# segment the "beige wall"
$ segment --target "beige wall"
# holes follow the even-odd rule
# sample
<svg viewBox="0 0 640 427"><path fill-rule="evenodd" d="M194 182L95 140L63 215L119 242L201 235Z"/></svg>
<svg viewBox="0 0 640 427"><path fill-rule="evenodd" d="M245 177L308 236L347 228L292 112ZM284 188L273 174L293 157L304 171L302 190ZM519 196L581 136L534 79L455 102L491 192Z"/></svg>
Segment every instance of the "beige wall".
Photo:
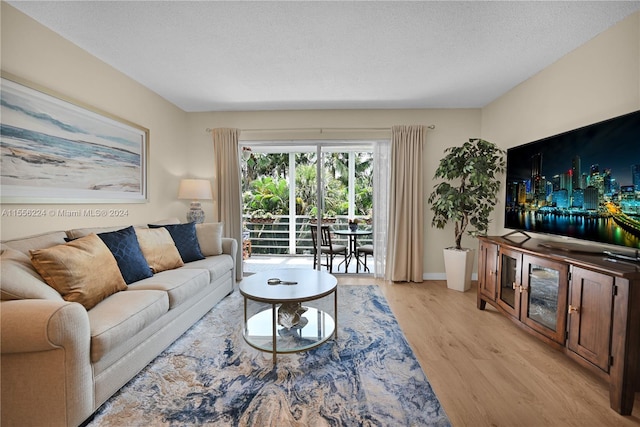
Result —
<svg viewBox="0 0 640 427"><path fill-rule="evenodd" d="M506 149L518 145L573 129L640 109L640 11L599 35L482 109L482 136ZM494 234L502 234L507 231L502 226L504 219L504 205L502 199L496 209L490 232Z"/></svg>
<svg viewBox="0 0 640 427"><path fill-rule="evenodd" d="M1 218L0 239L9 239L54 230L85 226L137 224L171 216L183 216L188 208L188 203L176 200L179 177L187 174L187 164L186 113L111 67L31 19L2 1L1 6L1 64L2 70L73 99L142 126L150 130L148 173L148 203L140 204L98 205L46 205L45 207L67 209L116 207L126 209L128 213L127 218L66 218L59 216L49 216L45 218L21 218L5 216ZM3 208L43 207L43 205L2 205Z"/></svg>
<svg viewBox="0 0 640 427"><path fill-rule="evenodd" d="M640 108L640 12L634 15L584 45L482 109L291 111L186 113L99 60L2 2L2 69L20 77L150 129L150 146L148 184L149 203L118 205L129 210L129 217L120 219L62 218L31 219L2 217L0 238L7 239L52 230L83 226L141 223L169 216L183 216L189 204L175 199L180 177L214 178L212 141L205 128L234 127L242 129L305 128L384 128L399 124L434 124L437 128L427 133L425 184L427 195L433 186L433 173L446 147L459 144L469 138L481 136L506 148L621 114ZM431 212L426 208L424 273L426 278L443 277L442 248L453 244L452 230L439 230L430 228ZM278 135L245 132L244 138L351 138L388 136L383 133L365 134L315 134L307 132ZM491 233L502 233L502 206L498 206L491 229ZM203 202L203 208L208 218L214 219L214 202ZM476 240L465 236L463 246L476 247ZM91 206L56 205L72 209Z"/></svg>

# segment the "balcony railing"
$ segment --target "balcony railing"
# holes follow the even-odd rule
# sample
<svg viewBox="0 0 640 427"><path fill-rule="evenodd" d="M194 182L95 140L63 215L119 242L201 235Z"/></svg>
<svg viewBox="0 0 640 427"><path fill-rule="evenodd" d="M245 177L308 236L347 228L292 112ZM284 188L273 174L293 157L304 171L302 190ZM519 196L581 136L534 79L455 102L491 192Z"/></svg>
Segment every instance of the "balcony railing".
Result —
<svg viewBox="0 0 640 427"><path fill-rule="evenodd" d="M256 218L244 217L244 237L250 239L253 254L276 255L308 255L313 253L313 245L310 226L315 224L316 219L305 216L294 216L295 230L291 230L291 216L281 216L275 215L271 218ZM344 216L324 220L323 223L328 224L335 230L348 229L348 218ZM346 236L333 235L331 240L338 244L349 245ZM364 236L358 240L359 244L370 244L372 240L371 236ZM362 220L360 227L371 230L372 225Z"/></svg>

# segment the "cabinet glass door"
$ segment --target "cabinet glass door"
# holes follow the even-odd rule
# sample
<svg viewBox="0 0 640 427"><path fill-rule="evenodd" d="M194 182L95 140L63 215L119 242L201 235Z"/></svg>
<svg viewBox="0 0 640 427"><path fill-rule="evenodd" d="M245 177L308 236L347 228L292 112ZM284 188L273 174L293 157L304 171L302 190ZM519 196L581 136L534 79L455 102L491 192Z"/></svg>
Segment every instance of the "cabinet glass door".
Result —
<svg viewBox="0 0 640 427"><path fill-rule="evenodd" d="M503 254L501 257L502 262L501 277L501 292L500 299L514 309L515 307L516 289L514 289L514 283L516 283L516 278L517 260L508 256Z"/></svg>
<svg viewBox="0 0 640 427"><path fill-rule="evenodd" d="M563 264L533 257L525 256L523 262L523 268L525 275L523 279L523 290L526 294L523 310L524 323L558 342L563 343L565 336L567 288L567 275L568 267Z"/></svg>
<svg viewBox="0 0 640 427"><path fill-rule="evenodd" d="M519 317L521 281L521 273L520 269L522 255L516 252L501 248L499 260L500 264L500 283L498 304L515 317Z"/></svg>
<svg viewBox="0 0 640 427"><path fill-rule="evenodd" d="M529 284L528 289L529 297L528 312L527 317L550 329L556 330L556 314L558 310L558 295L559 271L547 268L534 264L530 264L528 273L529 275Z"/></svg>

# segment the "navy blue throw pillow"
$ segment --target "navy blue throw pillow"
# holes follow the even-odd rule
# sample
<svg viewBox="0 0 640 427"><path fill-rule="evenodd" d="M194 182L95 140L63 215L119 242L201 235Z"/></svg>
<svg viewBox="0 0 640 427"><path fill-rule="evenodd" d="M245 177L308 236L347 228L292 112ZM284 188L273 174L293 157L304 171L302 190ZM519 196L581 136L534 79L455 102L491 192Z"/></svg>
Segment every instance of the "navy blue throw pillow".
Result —
<svg viewBox="0 0 640 427"><path fill-rule="evenodd" d="M124 229L111 232L99 233L98 236L105 244L113 254L122 275L126 283L129 284L152 276L153 274L142 252L138 242L134 228L131 226Z"/></svg>
<svg viewBox="0 0 640 427"><path fill-rule="evenodd" d="M196 233L195 223L191 222L186 224L156 225L149 224L149 228L158 228L163 227L167 229L173 240L184 263L200 260L205 258L201 251Z"/></svg>

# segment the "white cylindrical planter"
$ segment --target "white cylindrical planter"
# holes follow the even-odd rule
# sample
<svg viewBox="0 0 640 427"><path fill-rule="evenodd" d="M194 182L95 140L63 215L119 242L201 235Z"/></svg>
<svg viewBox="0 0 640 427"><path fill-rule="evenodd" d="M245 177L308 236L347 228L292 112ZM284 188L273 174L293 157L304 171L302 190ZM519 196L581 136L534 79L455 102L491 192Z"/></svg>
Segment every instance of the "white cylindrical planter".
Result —
<svg viewBox="0 0 640 427"><path fill-rule="evenodd" d="M475 249L466 249L458 250L454 248L444 248L444 255L445 267L446 273L447 287L461 292L464 292L470 289L472 272L475 256Z"/></svg>

